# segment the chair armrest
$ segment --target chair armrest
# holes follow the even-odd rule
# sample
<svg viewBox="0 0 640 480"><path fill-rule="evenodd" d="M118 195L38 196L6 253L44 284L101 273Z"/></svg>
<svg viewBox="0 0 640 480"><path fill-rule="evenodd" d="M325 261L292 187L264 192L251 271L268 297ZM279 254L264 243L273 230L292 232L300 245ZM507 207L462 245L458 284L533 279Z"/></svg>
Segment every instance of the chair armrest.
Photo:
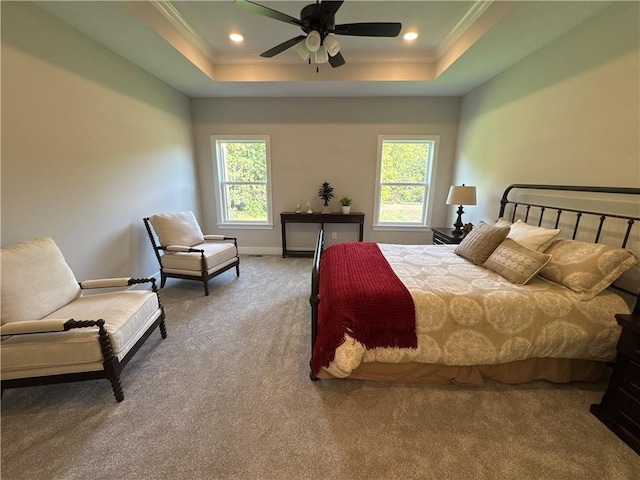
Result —
<svg viewBox="0 0 640 480"><path fill-rule="evenodd" d="M118 277L116 278L112 278L89 280L84 281L79 283L80 287L83 289L106 288L124 287L142 283L155 283L155 279L151 278Z"/></svg>
<svg viewBox="0 0 640 480"><path fill-rule="evenodd" d="M69 321L68 317L63 319L30 320L6 323L0 327L0 336L11 335L56 332L65 331L65 323Z"/></svg>
<svg viewBox="0 0 640 480"><path fill-rule="evenodd" d="M205 235L202 237L206 240L216 240L220 241L225 240L236 240L236 237L232 237L223 235Z"/></svg>
<svg viewBox="0 0 640 480"><path fill-rule="evenodd" d="M104 341L109 342L108 335L104 327L105 323L104 319L94 320L77 320L64 318L66 319L46 319L12 322L5 324L0 327L0 336L6 336L26 334L48 333L68 331L75 328L98 327L98 333L101 338L101 343Z"/></svg>
<svg viewBox="0 0 640 480"><path fill-rule="evenodd" d="M195 252L202 253L205 251L201 249L198 249L186 246L176 245L170 245L165 247L160 247L161 249L174 252Z"/></svg>

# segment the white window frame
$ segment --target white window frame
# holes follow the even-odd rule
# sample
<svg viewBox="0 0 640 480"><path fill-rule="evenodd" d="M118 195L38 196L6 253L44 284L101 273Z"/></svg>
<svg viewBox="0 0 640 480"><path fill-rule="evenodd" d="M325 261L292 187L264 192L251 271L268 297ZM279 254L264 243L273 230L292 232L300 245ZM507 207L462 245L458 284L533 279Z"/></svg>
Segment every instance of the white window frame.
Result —
<svg viewBox="0 0 640 480"><path fill-rule="evenodd" d="M266 135L226 135L224 136L211 136L211 141L213 156L213 163L215 175L215 185L217 204L218 227L223 228L249 228L254 229L269 228L273 229L272 188L271 163L270 152L270 136ZM266 184L267 206L267 220L263 221L240 221L227 218L226 202L225 185L237 183L235 182L228 182L224 177L224 169L222 163L222 157L220 151L220 144L225 142L230 143L245 143L264 142L266 146L266 156L267 178Z"/></svg>
<svg viewBox="0 0 640 480"><path fill-rule="evenodd" d="M374 205L374 215L373 230L387 230L391 231L414 230L429 230L429 222L432 217L433 202L435 189L433 185L436 173L440 135L378 135L378 142L377 163L376 174L376 187ZM381 180L383 145L385 141L404 143L420 142L421 143L430 143L428 165L425 182L418 185L424 185L425 191L423 207L423 215L421 221L417 222L379 222L381 199L381 193L383 184Z"/></svg>

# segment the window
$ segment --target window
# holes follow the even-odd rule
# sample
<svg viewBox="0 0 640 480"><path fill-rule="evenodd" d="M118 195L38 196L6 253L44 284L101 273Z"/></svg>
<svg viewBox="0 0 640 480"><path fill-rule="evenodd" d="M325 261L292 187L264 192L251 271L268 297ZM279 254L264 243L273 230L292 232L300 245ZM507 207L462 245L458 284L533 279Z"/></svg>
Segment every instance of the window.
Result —
<svg viewBox="0 0 640 480"><path fill-rule="evenodd" d="M378 143L377 183L376 194L375 217L374 228L383 229L387 227L394 229L405 227L414 228L427 226L432 191L430 184L435 172L439 136L380 136Z"/></svg>
<svg viewBox="0 0 640 480"><path fill-rule="evenodd" d="M212 137L212 145L217 166L218 212L220 225L247 226L272 226L269 140L269 136L254 136L250 137Z"/></svg>

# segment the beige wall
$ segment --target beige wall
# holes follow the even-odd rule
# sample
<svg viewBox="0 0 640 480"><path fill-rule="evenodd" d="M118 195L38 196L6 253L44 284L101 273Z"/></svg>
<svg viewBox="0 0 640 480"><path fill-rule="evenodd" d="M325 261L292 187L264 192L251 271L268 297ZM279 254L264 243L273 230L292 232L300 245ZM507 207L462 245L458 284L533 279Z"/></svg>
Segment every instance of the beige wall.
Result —
<svg viewBox="0 0 640 480"><path fill-rule="evenodd" d="M218 233L214 187L214 169L210 135L270 135L273 190L274 230L223 230L238 237L245 248L259 248L274 253L279 252L281 239L279 212L294 210L297 202L304 206L310 200L315 211L320 210L321 202L317 195L318 186L325 180L331 182L336 196L331 205L333 210L339 210L338 198L345 194L353 198L352 211L365 212L365 241L420 243L431 240L431 234L426 232L381 232L372 230L378 135L440 135L440 141L433 222L438 225L445 221L447 210L444 206L453 166L459 107L459 98L280 98L248 99L234 98L192 99L193 114L204 227L211 233ZM296 225L291 228L290 242L295 248L312 245L317 227ZM357 240L354 227L329 225L326 232L337 232L338 241Z"/></svg>
<svg viewBox="0 0 640 480"><path fill-rule="evenodd" d="M188 98L30 4L2 2L2 150L1 233L3 246L46 234L56 241L79 280L101 276L150 275L158 271L142 222L142 217L156 212L198 208L189 102Z"/></svg>
<svg viewBox="0 0 640 480"><path fill-rule="evenodd" d="M468 209L467 221L495 218L498 212L500 194L511 183L535 183L640 187L640 157L639 4L635 2L623 2L609 8L490 81L463 97L454 179L458 182L475 183L478 187L479 205Z"/></svg>

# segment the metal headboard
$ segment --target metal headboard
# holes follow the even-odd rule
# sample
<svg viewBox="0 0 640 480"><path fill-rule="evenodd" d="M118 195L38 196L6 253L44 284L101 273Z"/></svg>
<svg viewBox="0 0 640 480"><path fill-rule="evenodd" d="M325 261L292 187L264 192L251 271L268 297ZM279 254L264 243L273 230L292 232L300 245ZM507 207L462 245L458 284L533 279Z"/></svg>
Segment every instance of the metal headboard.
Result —
<svg viewBox="0 0 640 480"><path fill-rule="evenodd" d="M531 217L537 220L537 226L542 226L543 220L551 228L560 228L571 232L570 238L576 239L579 233L579 229L584 225L583 218L588 217L594 223L590 226L596 231L590 240L594 243L600 243L603 233L606 229L607 223L615 220L619 224L626 224L621 233L621 242L615 246L629 248L630 239L639 236L638 228L634 229L640 222L640 214L624 214L567 206L553 205L545 199L543 203L531 202L521 199L510 199L509 195L516 196L527 190L543 190L547 191L604 194L610 194L611 198L626 198L635 195L634 212L640 211L640 188L626 187L606 187L555 185L513 184L505 189L500 202L500 216L513 222L520 217L526 224ZM635 312L640 311L640 293L637 288L629 289L614 285L613 287L635 297L636 301ZM505 216L509 205L512 209L509 216ZM621 195L626 197L615 197Z"/></svg>
<svg viewBox="0 0 640 480"><path fill-rule="evenodd" d="M514 220L518 211L518 207L524 207L526 211L524 218L526 224L532 207L539 209L540 215L538 222L539 227L542 223L544 215L548 210L556 211L556 215L554 228L558 228L562 214L566 212L576 213L576 217L571 238L575 239L583 215L590 215L599 217L599 222L594 242L598 244L605 221L609 218L625 219L628 225L622 242L621 247L626 248L631 231L635 223L640 220L639 216L622 215L604 212L600 212L541 204L529 203L521 201L509 200L508 195L514 189L544 190L600 193L630 195L636 195L640 202L640 188L622 187L597 187L581 186L512 184L504 192L501 200L500 217L504 216L506 207L510 204L514 206L511 219Z"/></svg>

